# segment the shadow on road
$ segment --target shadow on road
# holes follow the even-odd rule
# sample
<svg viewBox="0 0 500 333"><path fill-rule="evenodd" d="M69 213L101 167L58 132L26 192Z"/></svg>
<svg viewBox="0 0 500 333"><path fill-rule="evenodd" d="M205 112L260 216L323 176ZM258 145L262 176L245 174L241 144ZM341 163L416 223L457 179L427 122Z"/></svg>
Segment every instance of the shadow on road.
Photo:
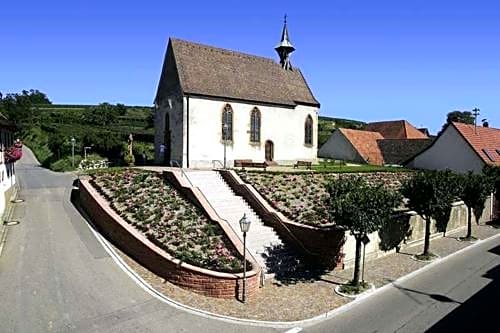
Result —
<svg viewBox="0 0 500 333"><path fill-rule="evenodd" d="M496 332L500 331L500 322L498 321L500 294L500 265L497 265L482 276L489 279L490 283L430 328L427 332L462 332L470 330L476 332ZM490 252L500 256L500 245L489 250Z"/></svg>
<svg viewBox="0 0 500 333"><path fill-rule="evenodd" d="M432 294L413 289L405 288L396 284L393 284L395 288L396 288L403 292L404 293L414 293L422 295L426 295L434 300L441 302L452 303L461 304L463 304L459 302L452 299L447 296L439 294Z"/></svg>

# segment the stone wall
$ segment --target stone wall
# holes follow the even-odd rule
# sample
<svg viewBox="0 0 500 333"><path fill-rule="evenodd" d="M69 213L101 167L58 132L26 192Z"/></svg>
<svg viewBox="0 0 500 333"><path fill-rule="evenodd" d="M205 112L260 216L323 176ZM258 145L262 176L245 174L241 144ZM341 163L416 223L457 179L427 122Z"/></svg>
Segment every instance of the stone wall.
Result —
<svg viewBox="0 0 500 333"><path fill-rule="evenodd" d="M220 174L226 182L236 194L241 196L249 203L251 207L258 215L265 224L270 226L277 232L281 239L301 253L311 259L315 260L332 268L341 263L342 257L341 250L344 240L344 231L336 227L322 228L309 226L293 222L269 205L255 189L242 181L234 171L225 170L221 170Z"/></svg>
<svg viewBox="0 0 500 333"><path fill-rule="evenodd" d="M396 252L394 245L399 244L402 250L408 247L423 243L425 231L425 220L413 211L403 211L395 216L395 228L381 232L376 232L369 235L370 241L366 247L366 259L369 260L384 256ZM467 208L462 201L453 204L446 230L446 234L463 229L463 235L459 234L458 236L465 236L467 221ZM355 255L355 239L350 235L348 235L344 246L344 268L353 266ZM486 200L484 210L478 223L483 223L491 220L491 209L492 201L490 197ZM435 220L431 225L431 239L442 237L444 233L437 230ZM473 213L472 215L472 224L477 223Z"/></svg>
<svg viewBox="0 0 500 333"><path fill-rule="evenodd" d="M257 213L264 222L275 229L282 239L303 253L317 259L330 267L348 268L354 264L355 248L355 241L353 237L341 229L333 227L314 227L296 223L290 220L280 212L270 206L267 202L254 187L243 182L234 171L220 170L221 175L235 193L243 197ZM395 252L396 245L403 248L423 242L425 227L425 222L417 213L410 211L400 211L395 214L394 228L387 229L380 233L376 232L369 235L371 241L366 248L366 258L369 260ZM467 210L463 202L457 202L452 207L447 228L447 233L463 229L467 224ZM412 173L377 173L375 174L363 174L371 182L384 181L387 187L396 188ZM492 201L490 197L486 202L485 208L479 222L491 221ZM434 221L431 230L431 238L442 237L443 233L437 231ZM476 223L474 216L471 223Z"/></svg>
<svg viewBox="0 0 500 333"><path fill-rule="evenodd" d="M87 180L81 178L80 183L79 202L81 206L89 216L95 226L105 237L126 254L155 274L179 286L207 296L222 298L236 298L241 299L242 291L242 274L234 274L217 272L201 268L188 264L179 261L151 242L144 236L121 218L109 205L105 199L93 188ZM259 271L253 270L247 272L247 295L251 296L258 290L260 281Z"/></svg>

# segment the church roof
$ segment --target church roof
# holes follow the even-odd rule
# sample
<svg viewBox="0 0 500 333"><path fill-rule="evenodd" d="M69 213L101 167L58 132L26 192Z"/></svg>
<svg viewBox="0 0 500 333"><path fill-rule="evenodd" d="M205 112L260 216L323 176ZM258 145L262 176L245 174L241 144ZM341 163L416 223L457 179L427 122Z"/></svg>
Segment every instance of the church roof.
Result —
<svg viewBox="0 0 500 333"><path fill-rule="evenodd" d="M300 70L296 66L293 70L284 70L278 63L271 59L200 44L178 39L170 38L166 59L175 59L180 85L183 93L188 94L220 98L248 101L259 103L293 106L300 104L319 106L319 102L315 99ZM166 86L163 72L158 89L157 98ZM169 57L168 52L172 52L173 57Z"/></svg>

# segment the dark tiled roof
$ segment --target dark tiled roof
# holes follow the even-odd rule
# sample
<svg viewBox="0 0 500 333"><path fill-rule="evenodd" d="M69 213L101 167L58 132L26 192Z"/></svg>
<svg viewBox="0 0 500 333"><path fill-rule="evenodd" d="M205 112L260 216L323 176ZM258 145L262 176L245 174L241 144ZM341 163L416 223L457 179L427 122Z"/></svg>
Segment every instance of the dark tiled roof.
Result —
<svg viewBox="0 0 500 333"><path fill-rule="evenodd" d="M382 140L378 140L378 145L382 153L385 164L402 164L410 158L416 155L428 147L432 143L433 139L384 139Z"/></svg>
<svg viewBox="0 0 500 333"><path fill-rule="evenodd" d="M337 129L342 133L355 149L367 163L375 165L383 165L384 161L382 153L377 143L378 140L382 140L383 138L381 134L377 132L373 132L361 130L357 130L341 128Z"/></svg>
<svg viewBox="0 0 500 333"><path fill-rule="evenodd" d="M454 122L452 124L473 149L487 165L500 165L500 154L496 151L500 149L500 129L485 127L478 127L475 129L476 126L462 123Z"/></svg>
<svg viewBox="0 0 500 333"><path fill-rule="evenodd" d="M179 75L180 84L184 93L214 97L290 106L301 104L319 106L318 102L314 97L299 69L295 67L293 71L285 70L276 62L271 59L199 44L177 39L171 38L169 50L172 50ZM163 85L160 81L160 90Z"/></svg>
<svg viewBox="0 0 500 333"><path fill-rule="evenodd" d="M385 121L368 123L366 129L367 130L381 133L384 138L389 139L425 139L429 137L423 133L416 128L407 121L405 120L396 120L394 121Z"/></svg>

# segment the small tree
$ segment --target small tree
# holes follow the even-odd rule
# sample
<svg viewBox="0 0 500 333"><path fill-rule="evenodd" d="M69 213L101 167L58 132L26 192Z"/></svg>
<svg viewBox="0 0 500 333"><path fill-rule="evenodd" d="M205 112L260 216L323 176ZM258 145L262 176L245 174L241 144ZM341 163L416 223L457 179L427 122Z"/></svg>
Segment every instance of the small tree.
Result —
<svg viewBox="0 0 500 333"><path fill-rule="evenodd" d="M469 240L474 238L472 235L472 211L474 210L476 217L477 223L479 223L479 219L484 209L485 201L490 193L493 191L493 185L488 177L482 174L474 174L469 172L461 177L461 181L462 183L460 197L464 202L467 207L467 234L463 239Z"/></svg>
<svg viewBox="0 0 500 333"><path fill-rule="evenodd" d="M455 181L456 177L452 172L448 171L435 171L419 172L402 185L401 192L404 197L408 199L407 207L415 211L425 220L424 250L421 256L426 259L433 256L430 252L430 232L432 219L442 219L445 214L450 211L449 208L456 197L456 191L452 188L456 183Z"/></svg>
<svg viewBox="0 0 500 333"><path fill-rule="evenodd" d="M359 287L361 248L362 239L370 233L377 231L390 219L394 209L400 204L401 200L399 193L385 189L382 185L374 186L367 184L363 178L359 177L342 177L331 182L328 186L328 191L330 195L328 205L328 211L331 219L338 225L345 227L354 236L356 243L354 274L351 284L356 287Z"/></svg>

